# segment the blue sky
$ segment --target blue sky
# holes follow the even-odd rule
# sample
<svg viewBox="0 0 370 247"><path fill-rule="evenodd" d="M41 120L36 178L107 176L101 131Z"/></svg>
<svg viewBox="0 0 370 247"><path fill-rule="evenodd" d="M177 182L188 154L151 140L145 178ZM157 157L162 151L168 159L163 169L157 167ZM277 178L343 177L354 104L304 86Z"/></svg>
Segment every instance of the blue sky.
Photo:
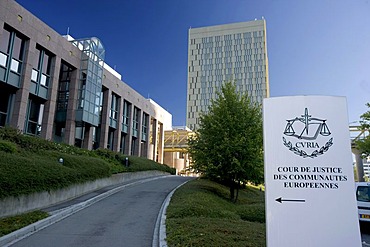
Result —
<svg viewBox="0 0 370 247"><path fill-rule="evenodd" d="M116 69L122 76L122 80L144 96L154 100L173 115L173 125L178 126L185 125L186 109L187 71L187 36L189 28L230 23L265 18L267 26L267 45L268 49L270 90L271 97L295 95L323 95L346 96L348 104L349 122L358 121L361 114L369 109L364 105L370 101L370 0L308 0L304 1L290 0L108 0L104 1L90 0L54 0L50 1L32 0L16 0L24 7L60 34L66 34L69 27L69 34L75 38L98 37L104 44L106 51L105 62Z"/></svg>

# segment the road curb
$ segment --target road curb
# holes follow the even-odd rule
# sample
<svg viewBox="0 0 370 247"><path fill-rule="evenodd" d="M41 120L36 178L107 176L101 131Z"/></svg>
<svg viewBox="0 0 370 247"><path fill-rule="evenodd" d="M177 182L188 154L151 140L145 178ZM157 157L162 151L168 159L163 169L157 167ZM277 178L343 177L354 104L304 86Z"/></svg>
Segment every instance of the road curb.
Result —
<svg viewBox="0 0 370 247"><path fill-rule="evenodd" d="M156 223L153 235L153 238L152 247L167 247L166 234L166 214L167 208L174 193L177 189L192 180L188 180L178 186L169 193L162 204L161 208L157 217Z"/></svg>
<svg viewBox="0 0 370 247"><path fill-rule="evenodd" d="M0 246L7 247L51 225L66 218L79 211L103 199L120 191L129 186L130 186L147 182L162 178L168 177L173 175L166 175L164 176L159 176L148 178L130 183L122 185L101 194L82 202L57 211L53 213L49 217L34 223L18 230L4 236L0 238Z"/></svg>

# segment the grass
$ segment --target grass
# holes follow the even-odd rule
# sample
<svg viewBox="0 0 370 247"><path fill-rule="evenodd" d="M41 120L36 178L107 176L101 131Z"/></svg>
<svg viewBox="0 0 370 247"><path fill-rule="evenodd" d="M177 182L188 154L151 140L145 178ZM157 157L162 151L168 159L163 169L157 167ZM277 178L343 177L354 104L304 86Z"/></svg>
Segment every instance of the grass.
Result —
<svg viewBox="0 0 370 247"><path fill-rule="evenodd" d="M205 179L197 179L186 184L178 189L174 194L167 210L167 242L169 247L182 246L180 247L193 246L212 247L216 246L255 247L266 246L264 200L264 192L249 186L239 192L239 201L233 204L229 199L229 191L227 187Z"/></svg>
<svg viewBox="0 0 370 247"><path fill-rule="evenodd" d="M113 174L125 172L153 170L158 170L174 174L175 170L166 165L160 164L146 158L138 157L128 156L105 149L100 149L91 151L64 144L49 141L34 137L23 135L17 130L9 127L0 128L0 199L12 196L18 196L38 192L54 190L67 187L74 184L81 183L111 176ZM125 167L124 162L127 156L131 166ZM63 158L63 164L59 163L59 158Z"/></svg>
<svg viewBox="0 0 370 247"><path fill-rule="evenodd" d="M48 217L48 213L41 211L34 211L28 213L10 217L0 219L0 237L1 237L12 232L31 224Z"/></svg>

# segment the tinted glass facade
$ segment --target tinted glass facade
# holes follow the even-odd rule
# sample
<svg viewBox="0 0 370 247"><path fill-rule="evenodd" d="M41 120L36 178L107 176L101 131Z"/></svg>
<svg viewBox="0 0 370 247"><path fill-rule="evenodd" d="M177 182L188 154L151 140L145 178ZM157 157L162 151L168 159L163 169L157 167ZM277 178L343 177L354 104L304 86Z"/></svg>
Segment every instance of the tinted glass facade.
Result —
<svg viewBox="0 0 370 247"><path fill-rule="evenodd" d="M244 93L248 93L252 101L262 103L262 99L269 96L268 67L266 36L266 26L264 20L255 21L208 27L189 29L188 58L188 76L187 99L187 126L191 129L196 129L199 123L199 116L201 112L206 113L211 102L216 96L216 92L220 90L222 84L226 81L235 81L237 90Z"/></svg>

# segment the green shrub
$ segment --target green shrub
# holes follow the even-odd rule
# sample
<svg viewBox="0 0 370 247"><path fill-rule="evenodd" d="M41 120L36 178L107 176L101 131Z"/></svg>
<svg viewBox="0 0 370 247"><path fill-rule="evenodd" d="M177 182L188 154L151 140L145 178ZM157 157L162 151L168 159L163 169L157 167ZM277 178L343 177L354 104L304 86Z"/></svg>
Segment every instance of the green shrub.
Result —
<svg viewBox="0 0 370 247"><path fill-rule="evenodd" d="M14 143L18 145L22 150L40 153L44 151L48 151L53 150L68 154L74 154L92 156L96 156L93 152L86 149L79 148L71 145L62 143L58 143L51 141L42 139L39 137L31 136L22 134L20 130L10 127L4 127L0 129L0 139L9 141Z"/></svg>
<svg viewBox="0 0 370 247"><path fill-rule="evenodd" d="M175 169L163 164L160 164L152 160L142 157L133 156L129 156L106 149L99 149L91 151L99 157L111 163L112 164L111 168L113 168L113 173L123 172L128 171L133 172L137 171L152 170L157 170L167 172L171 174L176 174L176 169ZM125 165L126 160L127 156L129 160L129 167L126 168Z"/></svg>
<svg viewBox="0 0 370 247"><path fill-rule="evenodd" d="M10 196L15 196L23 194L28 194L36 192L47 191L63 188L75 184L94 180L105 177L109 177L111 174L109 163L101 159L77 155L61 154L55 151L50 151L40 155L28 152L17 155L0 152L0 198L4 198ZM64 160L64 164L60 164L58 160L61 156Z"/></svg>
<svg viewBox="0 0 370 247"><path fill-rule="evenodd" d="M125 167L125 160L127 156L107 149L100 149L92 151L61 143L57 143L32 136L24 135L18 130L10 127L0 128L0 151L5 151L0 153L0 198L50 190L62 188L78 183L81 183L109 176L116 173L131 171L158 170L170 173L175 175L175 169L169 167L141 157L129 156L130 164L129 168ZM63 164L59 164L59 158L63 158Z"/></svg>
<svg viewBox="0 0 370 247"><path fill-rule="evenodd" d="M22 135L21 131L15 128L9 126L5 126L5 127L0 128L0 139L12 141L14 141Z"/></svg>
<svg viewBox="0 0 370 247"><path fill-rule="evenodd" d="M142 157L133 156L129 156L129 166L128 171L135 172L133 171L153 170L157 170L167 172L173 175L176 174L176 169L168 166L167 165L158 163L152 160L147 159Z"/></svg>
<svg viewBox="0 0 370 247"><path fill-rule="evenodd" d="M238 214L239 214L241 219L247 221L264 223L265 221L265 208L263 203L258 203L254 204L244 205L242 207L238 208Z"/></svg>
<svg viewBox="0 0 370 247"><path fill-rule="evenodd" d="M106 159L113 160L115 159L115 155L116 153L108 149L99 149L101 148L94 150L93 152L97 154L98 156Z"/></svg>
<svg viewBox="0 0 370 247"><path fill-rule="evenodd" d="M3 151L9 153L15 153L17 152L17 148L16 144L13 143L5 140L0 140L0 151Z"/></svg>

